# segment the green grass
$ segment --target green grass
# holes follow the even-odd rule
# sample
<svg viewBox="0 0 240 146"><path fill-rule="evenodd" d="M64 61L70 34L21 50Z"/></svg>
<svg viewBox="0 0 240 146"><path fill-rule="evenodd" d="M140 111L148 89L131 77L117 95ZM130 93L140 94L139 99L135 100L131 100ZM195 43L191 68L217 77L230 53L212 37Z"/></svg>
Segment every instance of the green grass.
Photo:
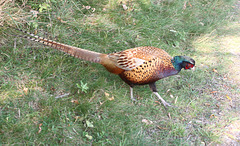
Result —
<svg viewBox="0 0 240 146"><path fill-rule="evenodd" d="M240 93L237 83L232 82L234 73L228 66L234 66L232 59L236 59L232 54L226 51L230 47L222 45L225 36L239 37L239 28L232 19L238 16L232 16L234 1L216 0L210 1L189 1L185 5L184 1L127 1L123 3L129 7L125 11L119 1L110 0L102 1L97 0L85 1L46 1L42 0L37 3L30 1L26 3L8 3L2 8L5 13L1 17L0 24L16 26L33 33L36 28L39 35L70 45L103 53L109 53L139 46L154 46L164 49L171 55L187 55L195 59L197 66L196 71L182 71L179 75L160 80L156 83L160 94L168 102L179 107L165 110L163 106L156 103L156 98L152 95L148 86L136 86L133 93L139 98L135 104L130 101L129 87L119 77L109 73L101 65L87 62L77 59L55 50L20 38L15 39L11 34L17 34L17 31L0 27L1 38L0 59L0 144L33 144L38 145L42 144L109 145L196 145L226 143L225 133L230 131L225 127L240 121L239 116L240 103L238 98ZM32 10L40 11L41 7L42 11L35 17L28 11ZM57 96L70 93L65 97L56 99ZM84 6L91 6L91 10L82 7ZM50 7L44 7L47 3ZM150 124L143 122L147 120Z"/></svg>

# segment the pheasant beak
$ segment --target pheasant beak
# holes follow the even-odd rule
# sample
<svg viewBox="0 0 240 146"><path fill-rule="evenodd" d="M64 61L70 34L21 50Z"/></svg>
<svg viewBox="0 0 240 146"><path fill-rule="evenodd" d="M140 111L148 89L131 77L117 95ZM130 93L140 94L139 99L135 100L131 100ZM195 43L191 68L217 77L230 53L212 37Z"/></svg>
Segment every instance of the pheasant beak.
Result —
<svg viewBox="0 0 240 146"><path fill-rule="evenodd" d="M194 65L191 69L190 67L190 70L195 71L196 67Z"/></svg>
<svg viewBox="0 0 240 146"><path fill-rule="evenodd" d="M195 59L194 61L192 58L191 63L188 64L190 64L190 68L189 69L193 71L195 71Z"/></svg>

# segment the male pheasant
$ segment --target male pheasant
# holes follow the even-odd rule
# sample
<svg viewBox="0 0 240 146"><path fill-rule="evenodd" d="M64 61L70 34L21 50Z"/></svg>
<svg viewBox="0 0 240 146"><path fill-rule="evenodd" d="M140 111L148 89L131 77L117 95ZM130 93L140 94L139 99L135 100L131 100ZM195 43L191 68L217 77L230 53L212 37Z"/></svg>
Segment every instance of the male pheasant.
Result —
<svg viewBox="0 0 240 146"><path fill-rule="evenodd" d="M31 36L20 36L28 39L34 41L39 42L43 44L64 52L73 56L84 60L93 62L98 63L104 66L109 72L120 76L120 78L130 86L130 91L131 99L134 100L133 93L133 85L140 85L149 84L152 91L162 102L162 103L165 106L172 106L164 100L158 93L156 87L155 82L163 78L174 75L178 74L182 68L186 69L190 69L195 66L195 62L192 58L185 56L176 56L172 58L168 53L161 49L154 47L146 46L148 47L140 47L129 49L116 53L104 54L87 50L64 44L54 41L43 38L22 30L16 29L27 34Z"/></svg>

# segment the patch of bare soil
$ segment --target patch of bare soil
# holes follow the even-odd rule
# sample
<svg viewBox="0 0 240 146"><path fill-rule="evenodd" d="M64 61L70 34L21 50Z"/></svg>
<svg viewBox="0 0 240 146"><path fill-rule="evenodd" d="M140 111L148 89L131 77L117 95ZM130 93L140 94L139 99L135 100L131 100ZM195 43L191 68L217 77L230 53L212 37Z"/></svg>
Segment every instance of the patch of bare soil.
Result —
<svg viewBox="0 0 240 146"><path fill-rule="evenodd" d="M232 81L233 79L233 83L237 85L239 91L240 81L240 21L239 17L240 13L240 1L237 2L235 16L238 20L237 21L232 23L228 29L230 33L223 36L219 39L220 45L223 50L228 54L232 63L229 67L229 76ZM235 146L240 146L240 119L239 121L240 113L240 95L238 94L237 94L232 102L235 102L235 106L229 110L233 110L233 108L237 108L237 112L235 115L238 120L236 120L233 122L228 124L224 129L224 134L222 137L222 142L224 142L220 145Z"/></svg>

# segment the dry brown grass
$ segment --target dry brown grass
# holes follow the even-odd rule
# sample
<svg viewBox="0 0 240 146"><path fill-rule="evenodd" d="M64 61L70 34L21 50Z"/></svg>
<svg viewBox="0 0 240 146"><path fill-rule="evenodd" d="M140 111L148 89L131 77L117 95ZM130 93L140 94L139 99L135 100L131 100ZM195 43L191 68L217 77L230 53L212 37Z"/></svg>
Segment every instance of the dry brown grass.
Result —
<svg viewBox="0 0 240 146"><path fill-rule="evenodd" d="M6 24L8 25L12 25L18 23L27 23L27 18L32 17L31 13L27 12L23 10L25 8L25 4L21 5L23 6L18 6L15 2L14 0L1 0L0 3L0 25Z"/></svg>

